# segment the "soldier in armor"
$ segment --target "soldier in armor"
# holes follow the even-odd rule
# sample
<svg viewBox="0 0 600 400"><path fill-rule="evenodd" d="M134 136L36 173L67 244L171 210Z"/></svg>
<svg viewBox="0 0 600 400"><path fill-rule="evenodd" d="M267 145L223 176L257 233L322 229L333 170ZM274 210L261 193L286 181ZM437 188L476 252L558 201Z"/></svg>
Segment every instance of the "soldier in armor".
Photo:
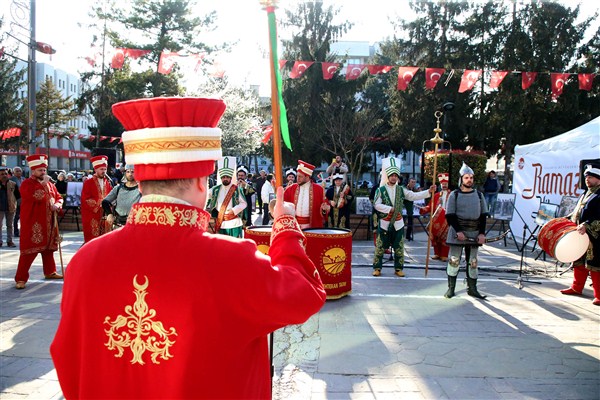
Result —
<svg viewBox="0 0 600 400"><path fill-rule="evenodd" d="M465 249L466 268L468 291L468 295L481 299L487 298L478 292L477 287L478 267L477 262L478 248L485 243L485 231L487 214L487 206L483 194L474 188L474 171L464 163L460 170L459 188L453 191L448 197L446 209L446 219L449 225L448 233L446 241L450 248L447 270L448 280L448 289L444 296L449 299L455 295L455 289L463 248Z"/></svg>

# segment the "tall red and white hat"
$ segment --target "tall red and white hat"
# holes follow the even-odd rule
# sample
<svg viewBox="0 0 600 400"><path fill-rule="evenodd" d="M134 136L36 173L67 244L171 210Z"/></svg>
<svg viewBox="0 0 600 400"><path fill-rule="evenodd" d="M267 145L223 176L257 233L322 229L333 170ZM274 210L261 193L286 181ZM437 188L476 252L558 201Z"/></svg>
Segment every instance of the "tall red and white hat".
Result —
<svg viewBox="0 0 600 400"><path fill-rule="evenodd" d="M33 170L41 168L47 168L48 166L48 160L46 155L40 154L34 154L36 155L31 155L26 157L26 160L31 171L32 170Z"/></svg>
<svg viewBox="0 0 600 400"><path fill-rule="evenodd" d="M99 155L90 158L91 163L94 170L98 169L99 168L107 168L108 166L108 156L104 155Z"/></svg>
<svg viewBox="0 0 600 400"><path fill-rule="evenodd" d="M305 162L301 160L298 160L297 172L300 172L306 175L311 176L312 176L313 172L316 167L313 165Z"/></svg>
<svg viewBox="0 0 600 400"><path fill-rule="evenodd" d="M157 98L133 100L114 104L112 108L113 113L126 130L122 136L126 162L135 165L136 180L156 180L186 179L210 175L214 170L216 161L222 157L221 144L221 129L216 127L227 106L222 100L203 98L170 98L161 97Z"/></svg>
<svg viewBox="0 0 600 400"><path fill-rule="evenodd" d="M438 181L441 183L448 183L449 181L449 174L447 173L439 173L438 176Z"/></svg>

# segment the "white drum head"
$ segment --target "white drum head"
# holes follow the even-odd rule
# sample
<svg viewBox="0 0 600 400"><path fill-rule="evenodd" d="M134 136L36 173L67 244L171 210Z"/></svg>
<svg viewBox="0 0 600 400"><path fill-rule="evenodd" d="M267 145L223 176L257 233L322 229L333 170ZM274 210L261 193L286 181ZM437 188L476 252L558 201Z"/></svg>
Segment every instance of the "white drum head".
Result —
<svg viewBox="0 0 600 400"><path fill-rule="evenodd" d="M578 259L584 255L588 248L589 244L589 238L587 234L581 235L576 231L572 231L561 237L555 247L555 259L564 263L569 263Z"/></svg>

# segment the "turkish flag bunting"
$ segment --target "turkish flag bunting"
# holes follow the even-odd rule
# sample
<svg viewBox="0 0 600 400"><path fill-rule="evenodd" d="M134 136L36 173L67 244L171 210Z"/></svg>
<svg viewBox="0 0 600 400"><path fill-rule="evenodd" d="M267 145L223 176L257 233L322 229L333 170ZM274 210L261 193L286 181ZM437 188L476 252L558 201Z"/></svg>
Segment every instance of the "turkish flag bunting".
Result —
<svg viewBox="0 0 600 400"><path fill-rule="evenodd" d="M327 80L331 79L338 70L341 64L337 63L331 63L323 62L322 65L323 80Z"/></svg>
<svg viewBox="0 0 600 400"><path fill-rule="evenodd" d="M125 53L123 48L117 48L112 58L111 63L111 68L116 69L120 69L123 67L125 59Z"/></svg>
<svg viewBox="0 0 600 400"><path fill-rule="evenodd" d="M595 75L596 74L590 73L580 73L579 75L578 73L579 89L582 90L591 91L593 82Z"/></svg>
<svg viewBox="0 0 600 400"><path fill-rule="evenodd" d="M112 137L110 140L111 144L112 143L120 139L119 137Z"/></svg>
<svg viewBox="0 0 600 400"><path fill-rule="evenodd" d="M56 50L52 48L52 46L46 43L40 42L36 42L36 50L45 54L51 55L56 53Z"/></svg>
<svg viewBox="0 0 600 400"><path fill-rule="evenodd" d="M522 89L524 90L528 89L535 80L537 76L537 72L522 72Z"/></svg>
<svg viewBox="0 0 600 400"><path fill-rule="evenodd" d="M443 74L445 73L445 69L441 68L426 68L426 88L428 89L434 89Z"/></svg>
<svg viewBox="0 0 600 400"><path fill-rule="evenodd" d="M357 79L365 68L367 66L364 64L349 64L347 65L346 74L346 80L353 80Z"/></svg>
<svg viewBox="0 0 600 400"><path fill-rule="evenodd" d="M176 61L179 56L178 52L173 52L163 51L159 60L158 73L165 74L169 74L172 70Z"/></svg>
<svg viewBox="0 0 600 400"><path fill-rule="evenodd" d="M482 74L482 70L465 70L463 74L458 92L462 93L472 89L479 78Z"/></svg>
<svg viewBox="0 0 600 400"><path fill-rule="evenodd" d="M398 76L397 89L400 90L405 91L408 85L411 81L416 73L419 69L419 67L399 67Z"/></svg>
<svg viewBox="0 0 600 400"><path fill-rule="evenodd" d="M124 55L129 57L133 59L136 59L140 57L150 53L150 50L134 49L129 49L127 48L122 50L124 50Z"/></svg>
<svg viewBox="0 0 600 400"><path fill-rule="evenodd" d="M374 75L382 73L386 73L390 71L393 67L394 66L380 65L367 65L368 70L371 75Z"/></svg>
<svg viewBox="0 0 600 400"><path fill-rule="evenodd" d="M570 75L569 73L551 73L551 83L552 99L554 100L558 98L562 94L566 81Z"/></svg>
<svg viewBox="0 0 600 400"><path fill-rule="evenodd" d="M301 77L305 72L314 62L312 61L295 61L294 65L289 75L290 79L296 79Z"/></svg>
<svg viewBox="0 0 600 400"><path fill-rule="evenodd" d="M273 133L273 128L271 124L270 126L266 127L263 132L264 134L263 139L261 140L263 144L267 144L269 141Z"/></svg>
<svg viewBox="0 0 600 400"><path fill-rule="evenodd" d="M508 73L508 71L493 71L491 73L491 77L490 82L489 84L490 88L498 88L501 83Z"/></svg>
<svg viewBox="0 0 600 400"><path fill-rule="evenodd" d="M279 66L280 70L286 65L287 61L288 60L282 60L284 59L280 60L279 61Z"/></svg>

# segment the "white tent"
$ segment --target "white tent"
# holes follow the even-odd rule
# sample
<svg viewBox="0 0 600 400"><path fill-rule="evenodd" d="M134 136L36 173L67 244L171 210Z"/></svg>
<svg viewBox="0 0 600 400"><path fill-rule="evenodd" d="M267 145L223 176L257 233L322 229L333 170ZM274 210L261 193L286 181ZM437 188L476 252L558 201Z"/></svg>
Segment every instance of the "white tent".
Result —
<svg viewBox="0 0 600 400"><path fill-rule="evenodd" d="M555 137L531 144L515 147L514 160L513 191L516 195L515 206L515 212L510 226L515 236L522 237L524 222L530 230L526 232L526 237L536 227L534 218L531 213L537 213L541 202L560 205L562 201L568 202L582 193L579 187L579 164L582 159L600 159L600 116L591 121L575 129Z"/></svg>

